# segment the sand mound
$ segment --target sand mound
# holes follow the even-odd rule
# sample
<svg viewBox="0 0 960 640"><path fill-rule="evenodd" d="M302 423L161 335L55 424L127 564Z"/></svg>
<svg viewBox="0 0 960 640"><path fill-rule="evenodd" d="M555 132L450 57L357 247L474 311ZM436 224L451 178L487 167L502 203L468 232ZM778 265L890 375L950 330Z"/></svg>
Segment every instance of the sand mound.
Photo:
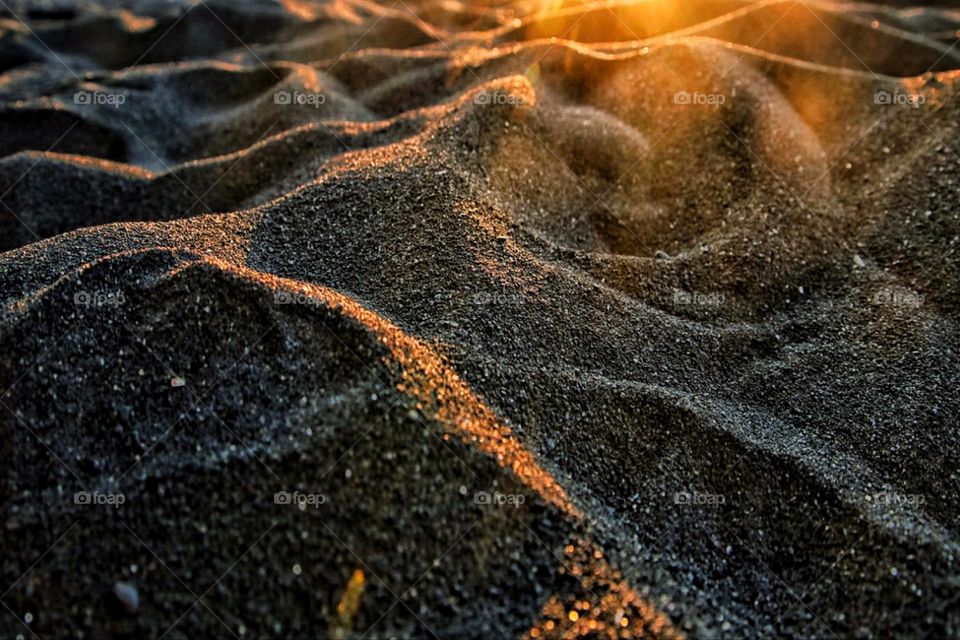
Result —
<svg viewBox="0 0 960 640"><path fill-rule="evenodd" d="M942 636L959 634L957 566L958 335L958 92L957 12L859 4L727 1L574 3L561 6L272 2L182 4L137 2L7 5L0 47L0 430L4 522L0 630L42 636L432 637L829 636Z"/></svg>

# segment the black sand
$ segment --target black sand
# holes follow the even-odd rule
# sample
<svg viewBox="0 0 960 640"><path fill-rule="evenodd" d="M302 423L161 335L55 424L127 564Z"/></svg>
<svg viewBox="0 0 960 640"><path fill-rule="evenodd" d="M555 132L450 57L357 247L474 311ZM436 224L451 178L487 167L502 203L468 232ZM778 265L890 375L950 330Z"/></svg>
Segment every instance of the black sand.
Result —
<svg viewBox="0 0 960 640"><path fill-rule="evenodd" d="M910 10L884 5L706 0L557 6L370 2L16 3L0 4L0 500L3 508L0 631L10 637L636 637L956 637L960 632L958 517L960 238L960 14L948 7Z"/></svg>

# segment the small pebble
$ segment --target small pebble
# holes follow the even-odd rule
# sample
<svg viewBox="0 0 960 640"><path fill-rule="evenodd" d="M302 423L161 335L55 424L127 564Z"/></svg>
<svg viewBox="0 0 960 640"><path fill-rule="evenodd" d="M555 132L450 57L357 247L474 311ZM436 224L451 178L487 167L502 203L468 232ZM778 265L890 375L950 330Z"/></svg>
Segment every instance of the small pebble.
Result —
<svg viewBox="0 0 960 640"><path fill-rule="evenodd" d="M127 612L131 614L136 614L139 608L140 600L137 588L131 584L126 582L116 582L113 587L113 594L124 607Z"/></svg>

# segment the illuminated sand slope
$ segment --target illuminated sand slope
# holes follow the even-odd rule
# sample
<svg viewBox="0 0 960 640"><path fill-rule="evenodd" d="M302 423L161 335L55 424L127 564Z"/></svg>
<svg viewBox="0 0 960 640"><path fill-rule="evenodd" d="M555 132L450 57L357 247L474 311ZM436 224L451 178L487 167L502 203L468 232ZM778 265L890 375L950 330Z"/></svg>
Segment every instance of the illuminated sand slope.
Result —
<svg viewBox="0 0 960 640"><path fill-rule="evenodd" d="M3 518L0 631L26 637L452 637L879 637L959 634L960 243L960 11L879 5L719 0L491 5L450 2L138 2L63 6L4 2L0 12L0 396Z"/></svg>

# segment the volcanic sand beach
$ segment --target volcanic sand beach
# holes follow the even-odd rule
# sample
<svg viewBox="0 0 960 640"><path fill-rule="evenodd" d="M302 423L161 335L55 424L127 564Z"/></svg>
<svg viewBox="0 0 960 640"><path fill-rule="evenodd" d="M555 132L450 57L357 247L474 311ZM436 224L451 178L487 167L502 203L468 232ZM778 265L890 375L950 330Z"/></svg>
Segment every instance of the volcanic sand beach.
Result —
<svg viewBox="0 0 960 640"><path fill-rule="evenodd" d="M5 637L255 638L382 637L946 637L960 635L959 510L960 358L960 10L820 2L717 0L467 4L449 1L24 2L0 2L0 448L2 452L0 629Z"/></svg>

